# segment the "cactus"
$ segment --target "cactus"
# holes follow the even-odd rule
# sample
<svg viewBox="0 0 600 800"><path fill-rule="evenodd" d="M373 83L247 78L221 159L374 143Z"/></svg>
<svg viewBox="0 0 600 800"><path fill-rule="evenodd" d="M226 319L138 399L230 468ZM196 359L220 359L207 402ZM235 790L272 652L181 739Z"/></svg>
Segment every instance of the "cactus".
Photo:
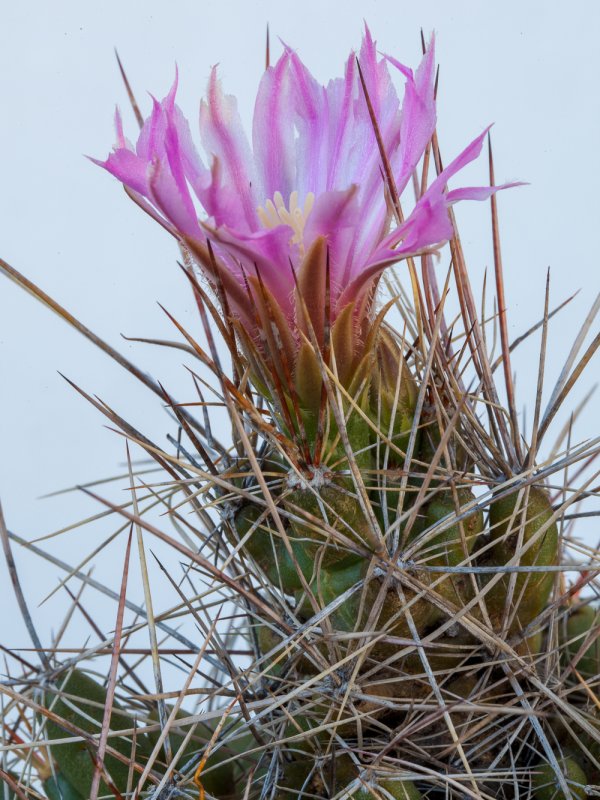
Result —
<svg viewBox="0 0 600 800"><path fill-rule="evenodd" d="M559 784L554 769L547 763L538 766L534 773L532 781L532 792L536 800L562 800L567 796ZM573 757L567 757L561 760L560 766L566 782L573 797L577 800L582 800L587 794L586 790L587 782L586 776L581 767Z"/></svg>
<svg viewBox="0 0 600 800"><path fill-rule="evenodd" d="M43 782L43 788L46 793L48 800L83 800L84 796L68 781L62 773L56 773L55 775L48 778Z"/></svg>
<svg viewBox="0 0 600 800"><path fill-rule="evenodd" d="M565 660L567 664L571 663L576 670L586 679L591 681L600 675L600 648L597 629L599 617L596 609L591 605L581 605L571 609L566 621L566 637Z"/></svg>
<svg viewBox="0 0 600 800"><path fill-rule="evenodd" d="M103 687L87 674L74 668L59 684L60 695L56 696L51 690L45 694L48 707L56 717L63 719L80 729L85 734L96 735L100 732L107 695ZM86 740L73 742L68 742L50 747L51 755L55 761L61 774L74 790L84 796L89 794L95 769L94 751ZM105 759L104 764L110 778L110 784L122 793L127 789L130 761L134 752L132 736L128 735L109 740L110 745L125 757L122 761L109 754ZM110 723L111 730L133 730L135 721L121 709L119 703L114 703ZM45 721L46 736L51 740L68 738L72 731L63 729L52 717ZM101 784L101 791L105 794L109 792L109 786L104 779Z"/></svg>
<svg viewBox="0 0 600 800"><path fill-rule="evenodd" d="M168 405L180 433L162 448L104 404L83 393L128 439L125 502L96 498L136 536L145 603L133 602L127 579L133 569L133 538L127 539L119 593L66 564L62 569L117 601L117 623L110 647L86 645L72 662L58 663L58 647L42 650L39 674L25 660L18 693L10 684L11 753L35 751L33 791L43 785L50 800L82 797L213 798L220 800L405 800L533 797L537 800L579 800L600 778L598 611L588 587L598 592L596 551L577 562L571 506L593 499L596 484L580 476L598 453L593 439L565 449L563 434L545 457L546 433L596 345L563 372L545 414L537 405L532 432L519 429L498 244L494 238L498 319L481 318L450 206L462 199L492 199L492 221L497 231L496 185L485 187L449 189L447 184L483 149L484 133L444 168L435 131L435 73L432 40L416 72L380 58L367 30L355 69L353 56L342 82L319 88L291 49L266 71L257 104L255 153L244 143L234 101L222 93L215 71L201 116L204 135L216 151L212 169L204 171L175 98L176 85L154 108L133 151L118 119L118 145L102 166L120 179L138 203L178 238L186 278L200 311L201 331L171 319L182 341L169 344L200 362L192 370L192 398L177 399L102 341L107 350ZM112 703L107 754L97 761L108 691L85 670L105 671L108 657L119 700ZM453 270L442 292L430 251L449 241ZM291 85L298 108L279 121L265 118L265 97L275 109ZM295 124L299 147L265 153L265 144ZM306 187L318 164L330 183L282 193L292 174ZM151 480L130 456L134 448L154 460L162 478ZM391 87L392 67L407 81L403 105ZM214 435L213 412L232 430L225 444ZM501 358L495 361L489 345L496 320L500 328ZM163 548L154 574L145 553L157 539ZM403 262L386 276L390 297L379 306L383 270ZM100 340L55 303L61 314L98 344ZM451 324L443 307L449 297L460 311ZM412 210L404 209L409 182L418 194ZM346 160L326 163L332 141ZM171 599L158 611L159 585ZM343 185L335 182L342 165L348 170ZM217 399L205 398L207 382Z"/></svg>
<svg viewBox="0 0 600 800"><path fill-rule="evenodd" d="M489 514L490 529L495 543L490 552L490 564L509 564L516 552L524 551L518 562L521 566L533 566L556 565L558 553L558 531L548 496L539 487L532 487L524 492L526 499L519 505L520 492L492 502ZM514 613L507 606L510 588L510 578L504 578L488 593L487 604L493 617L499 620L504 613L511 617L510 627L526 627L541 611L546 604L554 582L554 577L551 572L523 573L518 574L512 590ZM520 522L516 518L520 515L524 518Z"/></svg>

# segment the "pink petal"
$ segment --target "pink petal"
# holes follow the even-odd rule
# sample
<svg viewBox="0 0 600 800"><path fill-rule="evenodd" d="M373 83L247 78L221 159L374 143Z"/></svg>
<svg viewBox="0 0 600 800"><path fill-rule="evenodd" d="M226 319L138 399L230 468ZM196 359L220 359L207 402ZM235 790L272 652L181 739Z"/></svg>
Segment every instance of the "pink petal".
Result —
<svg viewBox="0 0 600 800"><path fill-rule="evenodd" d="M242 284L244 272L249 275L254 275L257 269L265 285L277 301L288 320L293 318L293 307L292 298L294 287L294 281L290 258L290 229L285 225L251 234L244 234L224 226L214 229L205 226L209 237L217 242L237 263L234 271Z"/></svg>
<svg viewBox="0 0 600 800"><path fill-rule="evenodd" d="M145 121L136 144L136 152L138 156L148 162L154 157L163 153L163 139L166 127L166 120L163 110L162 104L154 98L152 98L153 106L150 117Z"/></svg>
<svg viewBox="0 0 600 800"><path fill-rule="evenodd" d="M358 59L352 53L347 63L343 87L340 81L331 82L327 90L330 120L337 126L330 153L330 177L327 186L328 190L347 189L353 182L358 185L361 196L365 196L365 208L368 204L366 198L373 196L381 201L380 155L363 88L358 77L357 60L360 66L367 90L387 152L392 153L399 145L399 101L384 61L377 62L375 46L367 30Z"/></svg>
<svg viewBox="0 0 600 800"><path fill-rule="evenodd" d="M382 102L389 91L389 87L391 84L387 70L383 62L378 63L377 56L376 44L372 37L368 27L365 23L365 31L358 60L360 65L363 76L370 99L376 117L379 121L382 109Z"/></svg>
<svg viewBox="0 0 600 800"><path fill-rule="evenodd" d="M289 64L290 54L286 51L279 59L275 66L268 68L263 75L258 89L253 118L253 148L259 176L262 180L262 196L257 204L263 206L266 199L271 199L278 190L286 200L296 187L295 150L293 121L293 104Z"/></svg>
<svg viewBox="0 0 600 800"><path fill-rule="evenodd" d="M210 172L210 179L206 187L199 195L203 206L215 228L229 224L233 226L239 221L239 206L236 194L226 182L223 174L221 162L214 157Z"/></svg>
<svg viewBox="0 0 600 800"><path fill-rule="evenodd" d="M118 178L136 194L138 202L148 211L148 204L141 202L142 198L148 199L158 211L149 212L173 232L179 231L179 235L199 235L200 231L194 204L189 191L186 170L200 187L202 172L207 173L191 145L187 123L175 105L177 76L167 96L161 103L154 99L152 113L143 126L134 152L124 137L120 115L116 116L117 138L116 149L105 162L97 162ZM185 147L180 146L182 135L185 140Z"/></svg>
<svg viewBox="0 0 600 800"><path fill-rule="evenodd" d="M354 231L360 224L360 209L357 196L358 188L354 185L344 191L325 192L318 196L308 218L304 231L304 240L307 251L313 241L320 236L324 236L328 241L331 286L334 291L339 291L339 287L343 287L347 279L346 272L349 260L349 250L354 237Z"/></svg>
<svg viewBox="0 0 600 800"><path fill-rule="evenodd" d="M200 112L200 128L202 140L205 150L219 160L223 178L222 184L223 190L229 192L230 196L226 204L235 214L235 219L222 220L247 232L257 230L259 224L256 209L259 204L253 190L256 183L254 165L249 145L240 118L235 97L223 94L216 72L216 68L213 68L209 82L207 102L202 102Z"/></svg>
<svg viewBox="0 0 600 800"><path fill-rule="evenodd" d="M445 187L451 177L480 155L484 140L491 127L491 124L463 150L437 177L428 188L424 196L435 194Z"/></svg>
<svg viewBox="0 0 600 800"><path fill-rule="evenodd" d="M361 187L359 199L363 212L351 252L351 272L365 262L376 243L382 236L387 225L388 210L385 198L382 176L382 160L363 88L360 84L355 107L356 124L352 136L357 153L362 158L352 179ZM367 28L359 56L359 61L368 97L372 106L383 148L389 161L393 163L393 157L400 144L400 102L390 78L385 60L377 61L375 45Z"/></svg>
<svg viewBox="0 0 600 800"><path fill-rule="evenodd" d="M353 128L353 102L357 87L356 68L356 60L353 52L347 61L344 78L330 81L326 90L330 124L330 140L328 157L326 190L330 191L339 188L347 188L346 181L340 185L339 181L344 174L344 169L348 170L348 150L352 145L351 135Z"/></svg>
<svg viewBox="0 0 600 800"><path fill-rule="evenodd" d="M89 158L92 162L102 167L134 191L144 196L148 196L149 190L147 175L147 161L140 159L133 151L126 149L120 149L115 152L111 153L105 161Z"/></svg>
<svg viewBox="0 0 600 800"><path fill-rule="evenodd" d="M200 157L192 139L189 123L179 108L174 104L167 111L169 136L176 138L182 168L187 180L202 203L203 194L208 188L210 181L210 173Z"/></svg>
<svg viewBox="0 0 600 800"><path fill-rule="evenodd" d="M425 150L435 130L436 112L434 95L435 73L435 57L434 38L433 36L414 78L412 72L388 55L387 60L403 73L407 79L401 115L400 144L397 158L393 159L395 180L398 193L402 193Z"/></svg>
<svg viewBox="0 0 600 800"><path fill-rule="evenodd" d="M447 180L473 160L480 154L488 129L471 142L453 162L441 172L418 202L409 218L382 241L361 270L344 291L339 301L339 308L364 294L387 266L409 256L417 255L425 249L440 245L453 237L453 228L448 212L449 205L460 200L469 199L480 200L488 198L494 193L515 184L510 184L494 187L472 187L446 192Z"/></svg>
<svg viewBox="0 0 600 800"><path fill-rule="evenodd" d="M148 167L150 194L150 198L154 204L175 227L179 233L193 238L201 236L201 231L198 221L196 212L185 181L179 169L176 169L174 173L169 170L169 165L163 161L157 160ZM177 160L174 155L172 161Z"/></svg>
<svg viewBox="0 0 600 800"><path fill-rule="evenodd" d="M447 240L454 234L447 212L447 207L441 195L433 202L428 201L418 205L405 223L383 242L372 255L370 260L346 288L338 301L338 309L343 308L347 303L355 301L369 291L369 287L377 280L386 267L409 256L415 255L427 248ZM392 244L403 238L402 242L393 248Z"/></svg>
<svg viewBox="0 0 600 800"><path fill-rule="evenodd" d="M298 136L296 144L296 188L301 196L305 196L309 191L318 194L325 190L327 175L327 135L329 124L326 89L319 85L295 53L290 52L291 88Z"/></svg>
<svg viewBox="0 0 600 800"><path fill-rule="evenodd" d="M525 182L510 182L499 186L479 187L465 187L448 192L446 196L446 201L449 206L457 202L465 200L474 200L481 201L489 199L492 195L499 191L510 188L527 185Z"/></svg>

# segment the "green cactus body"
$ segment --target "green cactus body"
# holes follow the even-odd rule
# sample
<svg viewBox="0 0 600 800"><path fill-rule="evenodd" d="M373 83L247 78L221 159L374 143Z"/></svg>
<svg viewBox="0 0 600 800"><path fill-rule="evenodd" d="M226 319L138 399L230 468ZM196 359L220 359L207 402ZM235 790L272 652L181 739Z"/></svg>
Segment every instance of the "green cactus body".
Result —
<svg viewBox="0 0 600 800"><path fill-rule="evenodd" d="M302 586L301 574L309 581L314 568L314 562L317 546L309 538L299 539L294 537L293 530L288 528L291 553L279 534L271 529L268 517L264 517L264 509L254 505L245 505L235 516L235 526L240 541L246 537L243 550L247 552L275 585L281 584L285 592L290 593ZM237 541L231 543L237 546Z"/></svg>
<svg viewBox="0 0 600 800"><path fill-rule="evenodd" d="M553 767L548 762L534 767L534 773L532 777L532 792L536 800L567 800L566 795L560 787ZM570 756L558 760L567 784L574 800L583 800L586 796L585 787L588 782L586 776L578 762Z"/></svg>
<svg viewBox="0 0 600 800"><path fill-rule="evenodd" d="M346 702L329 706L329 722L336 722L335 727L330 728L327 732L329 742L334 733L346 739L358 739L359 731L364 735L371 731L378 730L378 721L387 716L397 719L400 712L393 707L398 703L411 702L415 698L414 682L406 679L383 684L367 685L361 686L360 692L367 697L354 700L351 709Z"/></svg>
<svg viewBox="0 0 600 800"><path fill-rule="evenodd" d="M289 549L284 541L279 538L275 551L276 564L272 563L268 570L269 576L277 586L280 583L287 594L302 587L303 583L300 577L301 574L306 582L310 582L314 572L318 546L308 540L294 538L290 527L289 544Z"/></svg>
<svg viewBox="0 0 600 800"><path fill-rule="evenodd" d="M187 759L200 752L207 740L202 734L202 725L197 725L184 750L179 759L178 765L182 765ZM187 732L187 728L181 733L177 725L177 720L191 716L188 712L180 708L174 721L169 725L169 738L173 755L177 752L182 744ZM146 748L145 753L149 756L160 738L161 730L157 729L146 734ZM154 706L148 715L148 724L155 724L159 722L158 709ZM168 703L165 707L165 712L168 719L174 707ZM158 760L164 759L164 749L160 750ZM208 731L208 738L212 735Z"/></svg>
<svg viewBox="0 0 600 800"><path fill-rule="evenodd" d="M422 637L440 616L437 608L424 597L418 597L416 593L406 588L403 589L403 600L392 582L386 592L374 629L385 634L385 638L375 643L372 648L371 655L374 659L384 660L397 654L398 651L406 647L405 643L386 641L387 637L413 641L413 636L407 617L408 610L418 633ZM371 578L366 591L366 598L363 604L364 611L359 630L365 626L369 614L373 606L379 599L383 578ZM418 654L413 653L405 657L403 668L406 672L421 671L422 665ZM353 601L357 610L360 602L360 596Z"/></svg>
<svg viewBox="0 0 600 800"><path fill-rule="evenodd" d="M387 330L381 329L379 335L379 344L376 350L376 362L373 366L370 387L370 417L375 427L370 431L372 460L372 469L385 470L386 478L382 485L381 474L372 482L374 488L384 487L374 504L374 510L383 528L392 523L399 505L405 510L410 503L410 490L401 492L396 487L401 480L394 473L404 468L406 454L413 424L418 388L400 349ZM421 432L417 430L415 446L418 450ZM384 505L387 509L387 514L383 511Z"/></svg>
<svg viewBox="0 0 600 800"><path fill-rule="evenodd" d="M305 761L309 758L314 759L315 755L326 749L331 739L331 733L329 729L317 730L320 726L324 724L327 714L331 709L331 703L326 707L318 702L310 704L308 710L303 705L292 714L292 719L286 724L283 739L295 738L295 740L287 744L287 751L295 761Z"/></svg>
<svg viewBox="0 0 600 800"><path fill-rule="evenodd" d="M364 577L367 566L366 562L354 562L350 559L346 559L338 569L321 569L310 587L321 608L324 608L357 583ZM331 624L335 630L350 631L355 630L361 593L357 590L354 595L345 602L337 607L330 615ZM312 607L305 597L301 607L301 613L307 616L312 616Z"/></svg>
<svg viewBox="0 0 600 800"><path fill-rule="evenodd" d="M55 775L50 777L43 782L43 788L46 793L48 800L84 800L84 796L68 782L62 773L56 771Z"/></svg>
<svg viewBox="0 0 600 800"><path fill-rule="evenodd" d="M290 520L290 527L296 540L304 543L305 554L313 567L317 558L323 568L335 568L340 561L345 566L349 559L357 562L363 559L362 555L356 554L334 539L335 534L320 527L318 522L325 517L329 528L339 532L340 536L363 547L368 547L370 536L370 528L356 496L350 478L339 478L317 489L302 488L289 493L286 498L286 505L290 513L300 516L300 512L304 511L314 519L305 522L299 518Z"/></svg>
<svg viewBox="0 0 600 800"><path fill-rule="evenodd" d="M304 587L302 577L306 583L312 581L317 563L326 568L343 570L351 563L359 563L363 556L352 553L331 538L326 539L319 527L318 522L323 516L321 505L329 511L330 525L347 539L353 539L352 532L362 530L366 537L366 523L357 499L334 484L319 488L317 497L311 490L305 489L294 490L287 495L286 503L290 512L298 514L298 508L315 517L315 522L292 521L287 528L288 543L284 542L279 533L272 530L268 518L263 518L264 512L260 507L249 505L243 507L235 517L235 527L240 541L247 536L243 549L247 552L275 585L281 585L285 593L292 593ZM364 543L360 535L353 537Z"/></svg>
<svg viewBox="0 0 600 800"><path fill-rule="evenodd" d="M365 355L352 378L348 391L354 401L353 405L345 399L343 409L346 433L354 461L361 471L366 487L373 489L377 483L373 478L374 470L382 468L375 446L378 437L366 417L403 453L406 449L412 424L417 393L416 385L399 348L391 336L378 328L378 333L367 346ZM327 442L323 443L323 469L331 468L331 477L319 488L302 487L286 496L289 510L293 513L294 506L317 520L326 520L328 525L346 538L365 548L372 540L371 525L360 505L352 479L347 475L349 471L348 456L340 438L333 414L329 411ZM331 539L321 541L314 523L292 520L290 524L297 538L324 546L321 565L327 567L349 557L349 552ZM404 460L390 450L387 467L395 470ZM397 493L387 492L388 507L397 505Z"/></svg>
<svg viewBox="0 0 600 800"><path fill-rule="evenodd" d="M288 510L294 517L289 523L295 539L307 542L307 552L313 562L318 550L321 566L328 567L348 558L353 553L334 538L335 534L321 527L321 521L351 543L367 548L372 538L370 524L356 495L356 489L349 472L348 456L341 440L337 434L337 427L332 417L329 422L329 433L323 449L323 461L319 468L301 477L291 474L289 480L291 490L285 496L285 503ZM366 484L370 482L370 472L373 467L369 425L355 408L346 408L345 413L345 425L347 438L356 464L361 471ZM366 390L355 402L364 413L368 412L368 397ZM360 560L361 556L354 554L354 560ZM307 516L305 521L302 517L304 511Z"/></svg>
<svg viewBox="0 0 600 800"><path fill-rule="evenodd" d="M566 625L566 649L565 653L568 663L574 660L577 655L581 651L580 656L574 666L577 671L587 680L594 678L600 673L600 643L597 630L594 634L594 629L600 625L600 617L596 609L590 605L584 605L576 608L569 613ZM583 647L587 640L588 646Z"/></svg>
<svg viewBox="0 0 600 800"><path fill-rule="evenodd" d="M525 516L522 505L517 509L517 492L492 502L489 514L489 521L492 535L496 541L485 562L495 565L507 565L515 555L524 516L525 522L522 540L523 547L535 537L541 529L545 528L544 532L519 558L518 565L523 567L556 565L558 556L558 531L555 521L548 524L554 514L547 494L539 487L530 487ZM540 613L546 604L554 583L554 572L518 573L515 583L513 601L517 606L512 629L524 628ZM486 604L493 622L500 624L505 611L509 579L508 574L486 593Z"/></svg>
<svg viewBox="0 0 600 800"><path fill-rule="evenodd" d="M65 682L59 680L60 691L74 698L60 698L52 705L54 694L48 691L46 695L46 704L55 714L88 733L96 735L100 733L107 695L105 688L85 673L74 668ZM51 746L51 753L57 765L58 770L73 789L85 797L89 796L95 768L91 750L86 742L79 741L60 744ZM126 791L129 771L129 762L132 757L132 739L130 735L120 738L111 736L108 740L109 745L127 758L125 763L108 754L104 760L105 767L118 790L122 793ZM135 727L134 720L122 712L118 703L114 702L110 725L112 731L131 729ZM46 719L46 734L49 739L60 739L73 735L54 721ZM100 794L110 794L109 788L102 779L100 786ZM136 743L142 747L141 739Z"/></svg>
<svg viewBox="0 0 600 800"><path fill-rule="evenodd" d="M352 797L356 800L373 800L373 796L384 796L380 790L386 791L385 797L391 797L395 800L420 800L422 797L421 793L413 782L408 780L394 779L380 779L382 780L372 781L369 787L354 790L350 793L343 793L337 797L341 800L351 800Z"/></svg>
<svg viewBox="0 0 600 800"><path fill-rule="evenodd" d="M321 569L310 584L310 589L319 609L323 609L363 578L367 567L366 562L357 562L347 558L338 569ZM351 631L355 629L357 622L359 598L361 593L357 591L355 595L332 611L328 618L333 629L339 631ZM257 629L259 649L263 656L281 643L283 636L267 625L259 625ZM297 605L295 611L299 619L308 620L316 613L311 601L303 590L296 590ZM290 659L284 658L279 660L276 653L271 664L260 666L270 677L279 677ZM306 657L300 656L296 661L296 667L302 674L312 674L315 668ZM325 655L328 651L325 643L321 642L318 646L320 652ZM293 659L297 650L292 649L291 654Z"/></svg>
<svg viewBox="0 0 600 800"><path fill-rule="evenodd" d="M424 537L423 547L414 554L415 561L422 566L443 567L454 567L467 561L477 539L483 528L483 515L480 511L470 515L459 523L452 525L433 537L425 538L424 533L448 517L457 513L457 506L452 492L445 491L427 503L410 533L408 544L416 542L420 536ZM468 657L475 640L464 628L456 626L433 640L426 650L428 661L434 672L453 668ZM470 574L447 574L422 570L417 573L421 583L434 584L433 590L454 605L460 608L473 598L474 593ZM431 630L432 626L446 621L445 613L426 598L416 602L413 617L421 638ZM406 658L405 669L414 674L423 672L423 664L417 652ZM458 509L474 501L474 494L468 489L457 489ZM410 637L408 626L403 625L403 635Z"/></svg>
<svg viewBox="0 0 600 800"><path fill-rule="evenodd" d="M434 458L438 457L438 469L444 472L436 472L436 477L431 481L430 486L438 485L448 466L459 475L472 471L473 467L472 458L465 449L459 437L460 429L455 428L447 439L446 448L450 461L449 465L445 454L438 453L442 438L439 422L435 407L425 407L420 417L420 443L418 448L415 452L420 465L419 470L427 469ZM418 478L413 480L418 487L422 483Z"/></svg>
<svg viewBox="0 0 600 800"><path fill-rule="evenodd" d="M596 785L600 784L600 717L597 709L591 709L587 707L584 712L587 723L595 729L596 736L591 735L589 731L569 725L565 726L565 720L559 713L548 720L552 735L559 744L561 757L574 759L582 769L586 776L588 784ZM562 656L567 660L567 654L563 651Z"/></svg>
<svg viewBox="0 0 600 800"><path fill-rule="evenodd" d="M452 525L433 537L424 538L423 546L415 555L415 560L424 566L441 567L447 566L455 567L468 561L478 536L484 529L483 512L477 511L458 523ZM457 489L457 503L451 491L444 491L428 502L410 533L409 542L413 542L426 531L442 522L447 517L456 515L464 507L476 499L469 489ZM472 580L468 574L452 574L441 580L441 573L433 572L427 576L429 583L436 583L435 591L450 602L460 607L466 604L474 595ZM418 575L423 580L424 571Z"/></svg>
<svg viewBox="0 0 600 800"><path fill-rule="evenodd" d="M287 525L288 543L284 542L278 531L273 530L261 507L252 505L243 506L234 518L238 541L231 541L235 545L244 540L243 548L261 568L275 585L280 585L287 594L303 588L303 581L310 582L313 578L317 562L325 569L344 569L351 563L358 563L364 558L347 548L319 523L325 518L330 529L339 532L340 536L363 547L367 546L370 535L370 528L357 498L350 478L324 477L323 484L312 488L308 485L288 491L284 501L288 511L296 516ZM307 512L306 522L301 517L303 512Z"/></svg>
<svg viewBox="0 0 600 800"><path fill-rule="evenodd" d="M542 631L538 631L517 644L514 649L520 655L534 658L542 652L543 648L544 635L543 635Z"/></svg>
<svg viewBox="0 0 600 800"><path fill-rule="evenodd" d="M457 624L439 635L432 636L431 641L424 645L424 649L428 663L433 672L443 676L463 663L476 651L477 641L467 630ZM416 650L404 658L402 666L404 671L415 676L421 676L424 688L428 689L429 683L420 653ZM428 636L435 632L435 625L440 625L441 619L433 625L433 629L428 629L424 634Z"/></svg>
<svg viewBox="0 0 600 800"><path fill-rule="evenodd" d="M273 797L277 800L299 800L302 796L315 797L324 797L324 784L315 766L314 761L306 760L289 762L282 766L278 776L277 789Z"/></svg>
<svg viewBox="0 0 600 800"><path fill-rule="evenodd" d="M377 630L385 630L386 637L413 639L406 616L406 609L409 602L410 613L418 631L422 634L438 616L436 608L426 599L415 599L417 595L409 590L404 590L405 603L401 598L394 586L390 584L385 594L375 626ZM380 600L379 596L382 589L383 579L378 577L370 577L365 589L356 591L347 600L332 611L329 617L335 631L358 632L364 629L373 605ZM353 563L348 559L344 568L320 570L318 577L310 586L322 609L334 601L344 592L366 577L369 562L365 560ZM395 654L402 645L383 641L374 645L372 653L374 658L383 659ZM299 592L300 604L296 609L301 618L309 619L313 614L312 606L304 594Z"/></svg>
<svg viewBox="0 0 600 800"><path fill-rule="evenodd" d="M318 769L314 760L302 760L289 762L281 768L278 781L278 788L274 796L279 800L297 800L301 797L323 798L328 797L337 797L341 800L356 798L360 800L371 800L375 797L386 795L396 800L420 800L422 795L413 782L400 777L392 779L385 777L369 777L365 774L358 786L354 785L359 776L356 766L347 757L336 758L335 764L328 762Z"/></svg>
<svg viewBox="0 0 600 800"><path fill-rule="evenodd" d="M263 571L271 582L282 587L286 593L291 593L303 586L301 575L308 582L313 572L318 546L314 541L314 537L297 538L292 527L287 527L288 543L284 542L280 534L272 528L269 518L264 516L264 509L251 505L245 505L235 517L235 525L239 541L231 541L235 545L246 537L243 548Z"/></svg>
<svg viewBox="0 0 600 800"><path fill-rule="evenodd" d="M281 644L284 637L272 628L265 624L261 624L257 626L257 637L260 654L264 656L276 647ZM288 659L284 658L278 659L279 653L277 653L270 662L266 663L263 662L259 667L268 677L277 678L281 676L286 666Z"/></svg>
<svg viewBox="0 0 600 800"><path fill-rule="evenodd" d="M213 750L202 773L202 784L209 794L220 799L235 795L237 781L247 770L249 759L243 759L223 764L234 755L242 756L245 751L253 746L254 739L247 730L243 736ZM192 757L200 755L212 736L219 719L215 719L207 723L198 723L183 752L178 758L177 767L182 768ZM184 709L179 709L174 722L169 727L169 737L173 756L179 750L189 730L189 724L179 730L176 720L187 718L193 715ZM160 729L147 734L148 744L147 755L149 756L160 736ZM149 714L149 722L157 722L159 718L155 707ZM167 717L172 713L173 706L167 704L166 709ZM162 750L157 765L165 754ZM242 728L241 722L237 727Z"/></svg>
<svg viewBox="0 0 600 800"><path fill-rule="evenodd" d="M356 766L350 759L342 757L337 759L336 770L335 795L342 800L349 800L354 797L360 800L373 800L373 796L390 796L395 800L420 800L422 795L412 780L403 779L399 776L393 779L385 777L368 777L368 773L361 776L361 782L364 787L354 788L353 784L359 776ZM348 788L353 787L351 791L344 791Z"/></svg>

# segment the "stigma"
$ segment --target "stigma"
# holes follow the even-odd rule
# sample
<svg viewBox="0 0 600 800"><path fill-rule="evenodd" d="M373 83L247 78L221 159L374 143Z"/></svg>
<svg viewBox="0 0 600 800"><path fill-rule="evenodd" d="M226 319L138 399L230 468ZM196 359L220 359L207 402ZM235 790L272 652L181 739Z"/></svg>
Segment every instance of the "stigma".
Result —
<svg viewBox="0 0 600 800"><path fill-rule="evenodd" d="M313 192L308 192L302 206L298 202L298 191L291 192L289 199L289 206L286 206L281 192L277 191L272 199L267 200L264 207L258 207L257 213L261 223L266 228L271 229L281 225L287 225L292 229L293 235L290 241L298 246L302 254L304 254L304 244L303 237L306 221L314 205L315 197Z"/></svg>

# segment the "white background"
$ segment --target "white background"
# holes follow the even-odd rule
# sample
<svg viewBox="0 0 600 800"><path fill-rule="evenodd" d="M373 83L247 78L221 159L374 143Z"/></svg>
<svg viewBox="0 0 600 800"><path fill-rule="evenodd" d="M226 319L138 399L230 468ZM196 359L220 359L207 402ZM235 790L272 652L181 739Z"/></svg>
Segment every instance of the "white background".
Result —
<svg viewBox="0 0 600 800"><path fill-rule="evenodd" d="M598 289L598 253L600 105L599 4L577 0L567 3L506 0L500 3L452 1L391 2L387 0L278 2L157 2L36 2L0 5L0 255L51 294L99 334L182 396L190 389L179 356L123 341L119 334L174 338L174 331L155 302L159 300L187 326L201 335L187 286L177 270L175 243L126 198L116 181L83 158L83 153L104 158L113 142L113 104L120 103L132 139L136 129L115 64L113 46L118 48L140 101L148 109L147 89L162 98L171 84L176 61L181 72L179 104L193 121L212 65L219 62L226 90L237 95L247 121L263 66L266 24L271 23L274 57L278 54L277 34L295 48L321 81L340 74L350 49L359 45L364 17L381 49L414 66L420 57L420 29L436 31L441 71L438 112L440 141L446 161L492 121L497 180L525 180L531 185L504 193L499 200L512 339L541 316L546 269L551 266L553 305L579 289L581 293L553 327L548 354L548 394L576 331ZM29 539L57 530L98 509L92 501L76 494L41 501L42 494L122 471L124 440L105 428L103 418L58 376L58 369L87 390L100 396L138 427L163 444L166 418L159 402L93 347L22 291L0 277L0 496L9 528ZM16 548L15 552L34 617L45 642L59 623L65 600L58 597L38 608L60 573ZM480 274L491 265L489 206L474 204L458 212L471 271ZM117 527L111 520L46 541L44 545L73 564ZM1 643L14 647L29 645L1 564ZM539 338L515 358L519 408L526 406L531 420ZM95 575L117 588L125 545L120 537ZM577 425L577 439L598 434L597 402L592 404ZM468 183L487 182L485 159L468 173ZM599 367L596 360L582 380L578 398L593 385ZM90 631L78 620L72 642ZM98 612L109 630L112 610ZM132 587L132 599L140 599L139 587ZM157 588L159 607L168 603Z"/></svg>

